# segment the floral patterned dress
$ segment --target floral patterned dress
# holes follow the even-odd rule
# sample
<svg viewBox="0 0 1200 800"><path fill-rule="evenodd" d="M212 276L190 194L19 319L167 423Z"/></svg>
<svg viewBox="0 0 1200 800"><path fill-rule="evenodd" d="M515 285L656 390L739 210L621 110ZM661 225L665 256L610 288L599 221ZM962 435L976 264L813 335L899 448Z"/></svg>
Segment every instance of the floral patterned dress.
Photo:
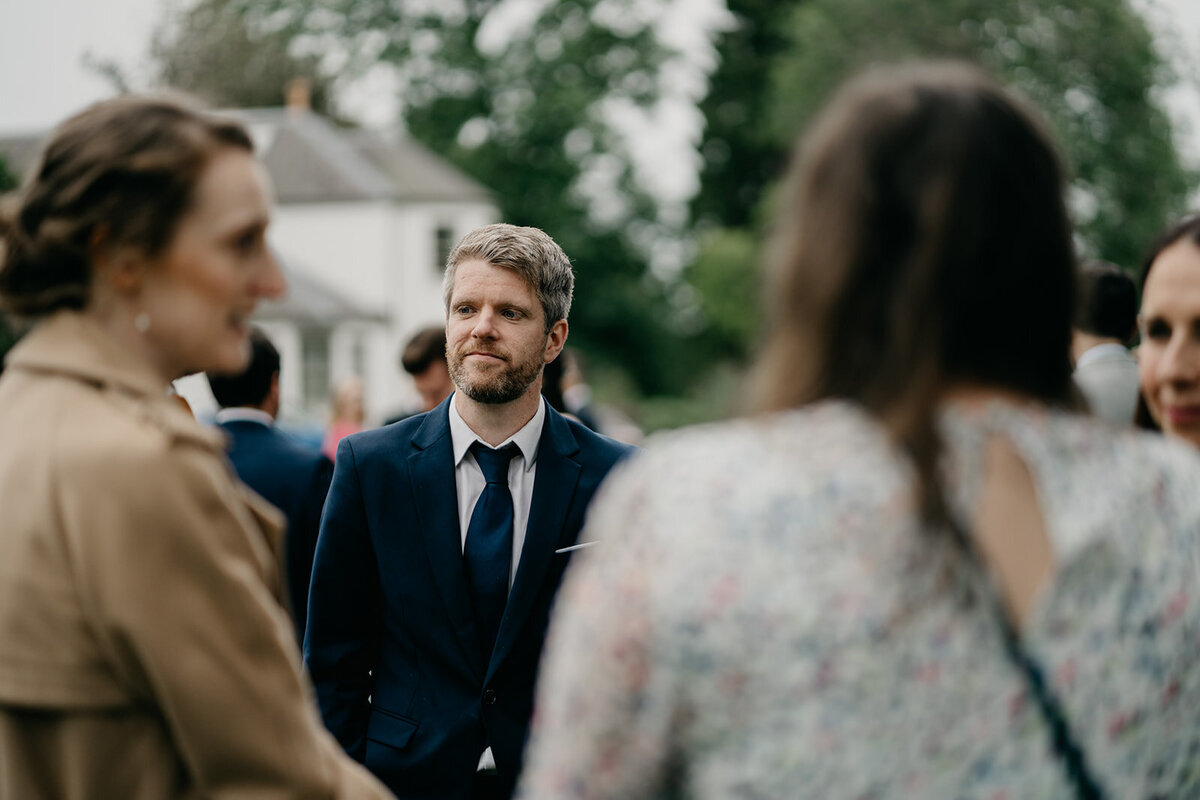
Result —
<svg viewBox="0 0 1200 800"><path fill-rule="evenodd" d="M979 577L938 532L923 530L914 511L912 468L873 419L848 403L827 402L805 409L669 435L610 478L579 541L596 540L568 575L550 633L520 798L967 798L1024 800L1073 796L1044 718L1023 675L1007 657L994 610L983 598ZM939 419L944 440L943 479L952 514L970 521L979 494L984 446L993 433L1008 438L1031 472L1058 567L1021 627L1021 644L1043 670L1097 779L1111 798L1200 798L1200 454L1184 446L1041 406L998 403L944 411Z"/></svg>

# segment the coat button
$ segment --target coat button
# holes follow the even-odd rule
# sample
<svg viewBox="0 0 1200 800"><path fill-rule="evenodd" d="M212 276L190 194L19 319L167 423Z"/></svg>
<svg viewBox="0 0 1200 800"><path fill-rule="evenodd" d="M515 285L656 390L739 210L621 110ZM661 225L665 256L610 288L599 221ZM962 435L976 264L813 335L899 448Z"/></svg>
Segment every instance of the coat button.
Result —
<svg viewBox="0 0 1200 800"><path fill-rule="evenodd" d="M493 705L496 703L497 697L495 690L489 688L484 690L482 697L484 705Z"/></svg>

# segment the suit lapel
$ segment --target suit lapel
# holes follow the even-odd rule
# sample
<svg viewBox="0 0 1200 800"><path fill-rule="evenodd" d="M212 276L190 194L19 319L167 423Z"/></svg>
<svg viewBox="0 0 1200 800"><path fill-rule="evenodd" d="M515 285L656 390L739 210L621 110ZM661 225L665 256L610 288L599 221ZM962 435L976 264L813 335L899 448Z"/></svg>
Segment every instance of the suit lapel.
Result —
<svg viewBox="0 0 1200 800"><path fill-rule="evenodd" d="M443 404L428 415L412 439L416 451L408 457L408 468L417 510L417 526L421 533L436 585L446 607L456 635L468 657L468 663L479 671L482 659L471 608L462 555L452 443L449 429L447 404Z"/></svg>
<svg viewBox="0 0 1200 800"><path fill-rule="evenodd" d="M545 425L538 450L535 481L527 527L518 567L501 622L487 677L487 681L510 651L542 588L544 578L557 547L566 546L572 542L559 543L580 475L580 464L571 457L580 449L564 419L547 404Z"/></svg>

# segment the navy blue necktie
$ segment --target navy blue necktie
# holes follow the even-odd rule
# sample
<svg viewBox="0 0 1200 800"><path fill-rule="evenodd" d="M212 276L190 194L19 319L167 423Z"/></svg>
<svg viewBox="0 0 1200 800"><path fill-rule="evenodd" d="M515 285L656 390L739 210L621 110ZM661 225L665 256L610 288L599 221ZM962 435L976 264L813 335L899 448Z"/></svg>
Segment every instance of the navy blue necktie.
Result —
<svg viewBox="0 0 1200 800"><path fill-rule="evenodd" d="M512 558L512 545L514 522L514 507L508 483L509 463L519 450L513 443L496 451L477 441L470 448L485 477L486 485L475 506L469 523L464 553L467 578L475 620L485 661L490 659L507 598Z"/></svg>

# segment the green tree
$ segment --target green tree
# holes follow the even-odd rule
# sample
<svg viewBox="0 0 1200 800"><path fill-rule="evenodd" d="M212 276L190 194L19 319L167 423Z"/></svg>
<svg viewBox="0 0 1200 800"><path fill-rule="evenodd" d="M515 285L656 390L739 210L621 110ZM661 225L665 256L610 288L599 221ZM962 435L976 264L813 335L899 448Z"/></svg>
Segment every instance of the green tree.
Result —
<svg viewBox="0 0 1200 800"><path fill-rule="evenodd" d="M292 33L246 15L243 5L235 0L201 0L179 9L159 25L152 39L151 58L157 84L189 92L216 106L235 107L269 107L283 104L286 84L299 77L309 83L312 108L323 113L331 113L333 79L320 68L320 60L315 54L295 55L292 50ZM93 68L108 77L118 90L124 91L130 82L114 63L95 62Z"/></svg>
<svg viewBox="0 0 1200 800"><path fill-rule="evenodd" d="M693 204L694 222L703 229L696 258L685 275L698 294L703 317L698 340L712 356L739 360L752 350L760 317L757 294L739 291L762 257L762 243L771 204L768 190L796 136L833 91L850 74L870 64L917 58L948 57L976 62L1025 92L1047 115L1061 145L1072 181L1070 201L1085 254L1133 267L1157 229L1182 210L1194 174L1182 165L1173 145L1170 122L1157 101L1158 91L1172 79L1144 22L1127 0L942 0L936 3L913 3L906 0L795 0L780 3L728 0L740 23L716 42L721 61L702 109L706 120L701 191Z"/></svg>
<svg viewBox="0 0 1200 800"><path fill-rule="evenodd" d="M19 184L18 178L9 166L4 158L0 155L0 193L7 192L16 188Z"/></svg>
<svg viewBox="0 0 1200 800"><path fill-rule="evenodd" d="M902 0L808 0L795 8L789 26L793 45L774 64L769 125L778 142L788 141L802 128L829 93L845 76L871 63L919 57L949 57L977 62L1026 93L1048 116L1062 148L1072 180L1071 206L1087 254L1132 267L1162 224L1182 210L1193 177L1175 151L1170 121L1156 97L1171 77L1146 24L1129 0L1024 0L1010 3L991 0L946 0L936 3L913 3Z"/></svg>
<svg viewBox="0 0 1200 800"><path fill-rule="evenodd" d="M748 228L722 228L706 233L702 238L697 257L687 272L688 283L697 291L699 308L704 318L704 344L712 359L740 361L748 360L759 333L758 293L760 247L755 234Z"/></svg>
<svg viewBox="0 0 1200 800"><path fill-rule="evenodd" d="M700 146L701 161L700 188L692 204L693 217L699 225L748 226L764 190L778 175L786 160L789 142L782 141L760 123L770 117L769 105L773 100L768 77L773 64L788 45L787 22L796 3L776 0L726 0L734 21L732 27L720 35L716 43L720 61L709 82L709 91L699 106L706 122Z"/></svg>

